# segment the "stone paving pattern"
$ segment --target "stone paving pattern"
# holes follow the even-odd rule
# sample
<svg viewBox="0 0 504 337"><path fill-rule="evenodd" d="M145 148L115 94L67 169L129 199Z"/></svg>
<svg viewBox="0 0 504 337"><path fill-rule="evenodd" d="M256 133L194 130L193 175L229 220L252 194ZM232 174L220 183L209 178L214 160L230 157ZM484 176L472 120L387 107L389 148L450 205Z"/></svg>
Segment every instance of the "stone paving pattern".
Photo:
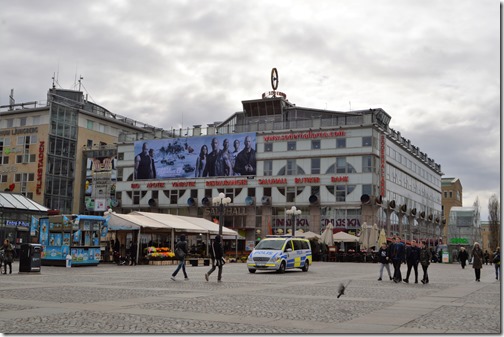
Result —
<svg viewBox="0 0 504 337"><path fill-rule="evenodd" d="M495 279L493 266L483 266L481 282L475 282L473 268L462 269L456 264L432 264L429 269L430 284L414 284L414 275L410 275L410 283L396 284L385 277L383 281L377 281L379 265L368 263L333 263L315 262L308 272L295 270L280 274L269 272L249 273L244 263L229 263L224 266L223 283L216 282L216 273L206 282L203 275L210 267L186 267L190 280L185 282L181 273L175 282L169 278L176 266L121 266L105 264L94 267L67 268L43 266L40 273L18 273L19 267L15 261L12 275L0 275L0 333L40 334L73 333L128 334L132 333L183 334L197 333L240 334L366 334L398 333L442 334L446 333L502 334L501 307L501 283ZM343 296L337 299L339 284L350 282ZM404 264L402 268L404 278L406 269Z"/></svg>

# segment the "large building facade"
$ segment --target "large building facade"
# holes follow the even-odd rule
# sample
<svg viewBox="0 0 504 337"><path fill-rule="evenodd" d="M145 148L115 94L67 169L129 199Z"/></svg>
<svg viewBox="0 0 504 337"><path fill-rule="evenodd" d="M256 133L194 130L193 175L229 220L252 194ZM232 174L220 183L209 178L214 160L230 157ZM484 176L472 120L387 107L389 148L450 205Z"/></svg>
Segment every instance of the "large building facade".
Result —
<svg viewBox="0 0 504 337"><path fill-rule="evenodd" d="M447 224L444 228L443 236L444 242L451 243L447 241L448 236L448 232L450 217L450 212L452 207L462 207L463 194L463 190L461 182L458 178L447 177L441 179L442 196L442 217L446 220Z"/></svg>
<svg viewBox="0 0 504 337"><path fill-rule="evenodd" d="M120 135L139 132L152 134L160 130L146 124L112 113L100 106L86 100L83 92L78 91L53 88L48 91L46 103L33 102L17 104L13 103L0 107L0 190L22 194L52 210L58 210L62 213L86 213L103 212L107 206L114 203L114 178L112 172L115 167L117 147L116 143ZM105 183L102 178L104 174L108 179ZM99 202L99 207L94 202L95 197Z"/></svg>
<svg viewBox="0 0 504 337"><path fill-rule="evenodd" d="M122 213L139 210L203 217L217 221L221 215L225 226L238 231L246 238L239 248L250 246L258 237L296 229L308 230L319 233L330 222L337 230L358 233L363 223L376 224L387 231L387 235L397 234L407 239L426 239L433 243L440 239L443 230L441 199L441 166L396 131L388 127L391 117L382 109L342 112L298 107L287 100L285 94L274 91L264 95L262 99L243 101L243 111L234 114L225 121L208 124L206 128L196 125L190 130L183 130L169 138L156 139L144 134L137 134L135 141L120 139L117 149L118 154L116 191L117 205L114 209ZM233 201L222 209L212 202L222 192ZM287 211L294 207L302 212L292 217Z"/></svg>

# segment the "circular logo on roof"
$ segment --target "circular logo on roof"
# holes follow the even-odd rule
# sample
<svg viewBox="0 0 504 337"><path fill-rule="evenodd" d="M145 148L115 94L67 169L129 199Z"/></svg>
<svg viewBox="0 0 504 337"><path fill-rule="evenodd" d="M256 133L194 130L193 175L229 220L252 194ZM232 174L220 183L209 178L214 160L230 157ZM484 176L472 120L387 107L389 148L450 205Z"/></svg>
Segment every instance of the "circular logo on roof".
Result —
<svg viewBox="0 0 504 337"><path fill-rule="evenodd" d="M273 90L277 90L278 86L279 79L277 69L275 68L273 68L271 72L271 83Z"/></svg>

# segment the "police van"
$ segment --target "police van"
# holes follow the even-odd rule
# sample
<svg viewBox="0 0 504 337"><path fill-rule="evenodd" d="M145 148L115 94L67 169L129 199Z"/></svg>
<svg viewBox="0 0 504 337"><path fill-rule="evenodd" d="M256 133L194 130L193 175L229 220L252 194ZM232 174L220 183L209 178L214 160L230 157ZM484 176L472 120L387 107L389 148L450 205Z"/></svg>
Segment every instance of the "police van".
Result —
<svg viewBox="0 0 504 337"><path fill-rule="evenodd" d="M258 270L275 270L280 273L284 273L286 269L299 268L303 271L307 272L312 261L312 253L309 240L300 237L282 236L268 236L260 241L248 257L247 262L247 266L250 273L254 273Z"/></svg>

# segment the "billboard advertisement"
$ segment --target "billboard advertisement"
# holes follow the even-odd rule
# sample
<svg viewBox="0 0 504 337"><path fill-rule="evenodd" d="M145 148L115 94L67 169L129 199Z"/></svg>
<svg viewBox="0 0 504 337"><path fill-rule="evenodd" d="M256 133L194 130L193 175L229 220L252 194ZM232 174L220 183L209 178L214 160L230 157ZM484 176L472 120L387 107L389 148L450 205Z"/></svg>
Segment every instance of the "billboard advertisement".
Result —
<svg viewBox="0 0 504 337"><path fill-rule="evenodd" d="M86 210L91 211L105 211L108 206L114 207L115 197L115 188L117 180L117 159L114 155L110 157L103 157L87 158L86 169L86 179L84 187L85 191L85 200Z"/></svg>
<svg viewBox="0 0 504 337"><path fill-rule="evenodd" d="M185 138L158 139L137 141L134 145L135 158L134 180L149 180L179 178L213 177L228 176L249 176L256 175L256 133L242 133L238 134L217 135Z"/></svg>

